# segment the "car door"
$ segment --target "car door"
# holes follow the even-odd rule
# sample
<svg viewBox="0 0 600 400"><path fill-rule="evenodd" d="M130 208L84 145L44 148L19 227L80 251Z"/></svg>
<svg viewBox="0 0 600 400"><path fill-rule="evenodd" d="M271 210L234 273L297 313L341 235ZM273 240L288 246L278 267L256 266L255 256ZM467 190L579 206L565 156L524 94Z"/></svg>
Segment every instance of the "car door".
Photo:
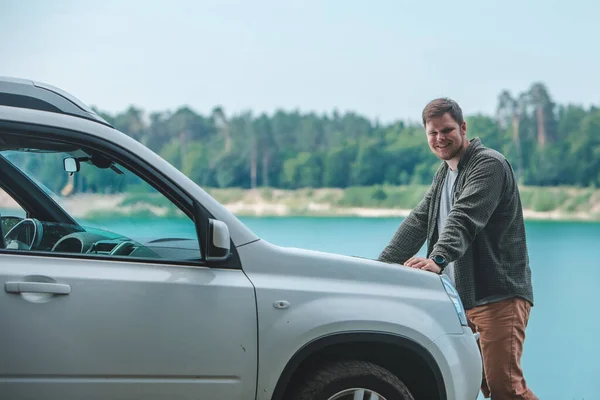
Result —
<svg viewBox="0 0 600 400"><path fill-rule="evenodd" d="M84 233L89 238L107 238L93 243L86 253L72 253L48 249L12 249L8 243L0 254L0 399L250 399L255 397L257 357L257 319L253 287L239 266L224 264L213 268L202 262L196 229L198 224L182 214L161 222L161 215L149 220L132 216L130 209L116 218L103 220ZM160 239L139 246L161 256L156 258L115 255L103 250L135 234L142 236L160 235ZM117 207L100 193L94 196L70 196L58 201L67 212L81 209L117 213ZM40 169L39 181L66 173L57 167L56 172L47 172L49 163ZM57 227L62 225L41 221L45 236L61 231ZM159 199L173 209L180 207L164 196ZM94 204L104 205L109 209L95 210ZM69 238L81 237L82 232L73 232ZM199 260L189 261L195 251ZM27 210L29 216L36 216L35 210ZM24 206L35 203L31 198ZM46 157L47 152L35 157Z"/></svg>

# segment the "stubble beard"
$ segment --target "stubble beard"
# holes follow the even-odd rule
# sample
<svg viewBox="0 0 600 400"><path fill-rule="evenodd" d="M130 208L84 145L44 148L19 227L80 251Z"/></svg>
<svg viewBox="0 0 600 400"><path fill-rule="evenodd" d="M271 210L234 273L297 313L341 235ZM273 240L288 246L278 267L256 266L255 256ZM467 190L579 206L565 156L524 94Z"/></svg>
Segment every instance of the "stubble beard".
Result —
<svg viewBox="0 0 600 400"><path fill-rule="evenodd" d="M446 161L451 160L458 156L461 152L463 149L465 137L463 136L463 132L461 128L459 128L460 130L460 144L458 148L449 155L448 156L444 156L441 154L436 154L441 160Z"/></svg>

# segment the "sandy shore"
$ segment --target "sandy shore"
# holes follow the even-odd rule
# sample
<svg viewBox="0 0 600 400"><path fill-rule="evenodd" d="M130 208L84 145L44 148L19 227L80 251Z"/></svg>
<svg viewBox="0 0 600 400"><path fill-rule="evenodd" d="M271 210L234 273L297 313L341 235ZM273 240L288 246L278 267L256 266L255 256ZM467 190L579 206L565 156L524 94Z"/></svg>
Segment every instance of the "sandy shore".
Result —
<svg viewBox="0 0 600 400"><path fill-rule="evenodd" d="M294 212L281 204L249 204L234 203L225 205L226 208L238 216L289 216L293 215L314 216L343 216L354 217L377 218L405 217L409 215L411 209L381 208L362 208L358 207L348 208L332 208L313 210L315 212ZM586 213L562 213L558 211L540 212L525 209L523 212L525 220L556 220L589 221L593 219Z"/></svg>

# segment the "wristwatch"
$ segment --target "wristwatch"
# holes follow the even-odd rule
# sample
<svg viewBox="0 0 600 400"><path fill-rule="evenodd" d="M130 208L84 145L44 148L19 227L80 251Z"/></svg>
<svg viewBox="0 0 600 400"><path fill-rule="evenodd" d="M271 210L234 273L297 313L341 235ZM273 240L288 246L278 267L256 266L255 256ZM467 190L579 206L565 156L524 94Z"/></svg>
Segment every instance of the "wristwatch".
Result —
<svg viewBox="0 0 600 400"><path fill-rule="evenodd" d="M431 258L440 268L442 273L448 264L448 262L445 257L444 257L441 255L436 255L431 257Z"/></svg>

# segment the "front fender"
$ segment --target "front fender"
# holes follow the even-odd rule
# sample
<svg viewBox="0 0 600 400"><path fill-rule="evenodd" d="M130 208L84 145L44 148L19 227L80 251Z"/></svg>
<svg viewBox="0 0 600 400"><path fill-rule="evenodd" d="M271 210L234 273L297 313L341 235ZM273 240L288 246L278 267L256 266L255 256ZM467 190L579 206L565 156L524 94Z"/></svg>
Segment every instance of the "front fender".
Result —
<svg viewBox="0 0 600 400"><path fill-rule="evenodd" d="M341 331L374 331L387 332L409 338L423 346L427 346L444 333L442 325L429 314L411 304L391 301L379 298L358 298L354 296L338 295L326 295L302 303L291 300L289 309L283 310L275 309L270 303L266 296L261 296L264 302L263 307L259 307L259 317L261 321L260 333L268 337L270 332L277 332L276 336L271 338L265 344L265 348L269 348L285 338L293 339L300 347L305 343L318 337ZM403 320L409 322L409 326L403 324ZM441 298L445 303L447 298ZM285 339L287 345L291 344Z"/></svg>
<svg viewBox="0 0 600 400"><path fill-rule="evenodd" d="M290 307L284 310L276 309L272 304L272 296L263 293L257 295L259 307L259 360L258 399L271 399L278 381L291 358L308 344L320 338L341 333L361 332L366 333L383 333L403 338L423 349L444 333L442 327L433 317L414 305L373 298L355 298L355 296L324 296L301 303L298 298L290 301ZM411 323L403 325L403 320Z"/></svg>
<svg viewBox="0 0 600 400"><path fill-rule="evenodd" d="M456 312L438 276L427 272L365 260L337 255L297 249L286 249L260 241L238 248L244 270L255 287L258 319L259 357L257 399L270 399L279 378L289 361L301 348L321 337L346 332L377 332L405 338L423 348L446 333L463 333Z"/></svg>

